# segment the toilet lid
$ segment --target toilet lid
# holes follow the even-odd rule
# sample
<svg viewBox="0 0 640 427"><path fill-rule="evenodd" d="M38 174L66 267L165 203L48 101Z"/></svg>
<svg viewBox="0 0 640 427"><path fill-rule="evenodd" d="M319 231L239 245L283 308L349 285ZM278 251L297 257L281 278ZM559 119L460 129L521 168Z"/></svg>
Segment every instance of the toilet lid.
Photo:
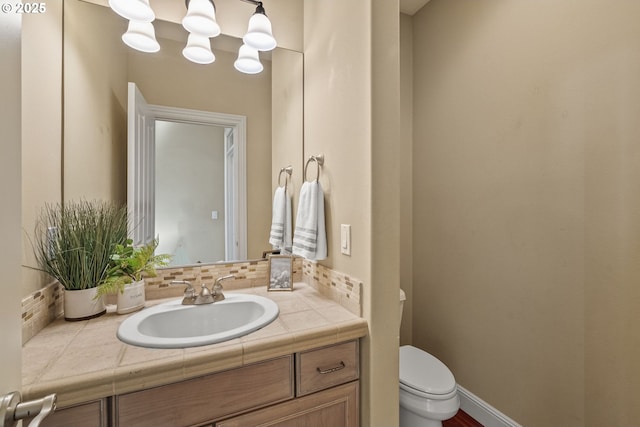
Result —
<svg viewBox="0 0 640 427"><path fill-rule="evenodd" d="M436 395L442 395L450 393L456 388L455 378L449 369L437 358L422 350L412 346L401 346L399 360L400 369L399 376L401 385L402 384L420 392Z"/></svg>

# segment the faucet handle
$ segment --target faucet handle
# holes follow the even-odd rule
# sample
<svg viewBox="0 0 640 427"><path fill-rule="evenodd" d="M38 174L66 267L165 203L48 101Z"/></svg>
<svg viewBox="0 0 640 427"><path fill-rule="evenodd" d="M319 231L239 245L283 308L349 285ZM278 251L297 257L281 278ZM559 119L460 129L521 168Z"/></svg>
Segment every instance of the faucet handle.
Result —
<svg viewBox="0 0 640 427"><path fill-rule="evenodd" d="M170 282L170 285L182 284L187 286L184 292L184 297L182 303L183 305L187 305L191 304L195 301L196 297L195 290L193 286L189 281L183 280L175 280Z"/></svg>
<svg viewBox="0 0 640 427"><path fill-rule="evenodd" d="M232 275L228 275L217 278L212 289L213 295L212 294L213 300L214 302L221 301L225 299L225 297L222 291L223 288L220 282L227 279L235 278L235 275L231 274Z"/></svg>
<svg viewBox="0 0 640 427"><path fill-rule="evenodd" d="M220 282L224 280L235 278L235 275L231 274L229 275L223 276L216 279L215 282L214 286L220 286L221 288Z"/></svg>
<svg viewBox="0 0 640 427"><path fill-rule="evenodd" d="M191 296L195 295L195 290L193 286L189 281L183 280L175 280L170 282L170 285L181 284L186 285L187 287L184 292L186 297L188 293L190 297Z"/></svg>

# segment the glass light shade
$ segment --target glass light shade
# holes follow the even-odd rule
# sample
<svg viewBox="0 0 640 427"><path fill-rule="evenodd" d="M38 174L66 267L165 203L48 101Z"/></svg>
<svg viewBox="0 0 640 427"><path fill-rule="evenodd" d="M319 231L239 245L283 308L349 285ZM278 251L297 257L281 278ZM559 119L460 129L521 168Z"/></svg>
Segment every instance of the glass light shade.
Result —
<svg viewBox="0 0 640 427"><path fill-rule="evenodd" d="M211 50L210 41L208 37L193 33L188 36L187 46L182 51L184 57L195 63L202 64L208 64L215 61L215 56Z"/></svg>
<svg viewBox="0 0 640 427"><path fill-rule="evenodd" d="M126 19L141 22L151 22L155 19L155 15L149 4L149 0L109 0L109 5L113 11Z"/></svg>
<svg viewBox="0 0 640 427"><path fill-rule="evenodd" d="M243 39L244 43L260 51L268 51L273 49L278 45L272 34L272 29L271 22L265 14L256 11L249 20L248 30Z"/></svg>
<svg viewBox="0 0 640 427"><path fill-rule="evenodd" d="M143 52L152 53L160 50L160 46L155 37L155 31L152 22L144 22L131 21L130 20L127 31L122 37L123 42L132 48Z"/></svg>
<svg viewBox="0 0 640 427"><path fill-rule="evenodd" d="M255 74L259 73L263 70L263 66L259 59L259 55L258 51L250 46L244 44L240 47L237 60L234 63L234 67L239 71L248 74Z"/></svg>
<svg viewBox="0 0 640 427"><path fill-rule="evenodd" d="M216 21L215 14L215 5L209 0L190 0L188 6L187 15L183 18L182 23L183 27L189 32L208 37L217 37L221 32L220 27Z"/></svg>

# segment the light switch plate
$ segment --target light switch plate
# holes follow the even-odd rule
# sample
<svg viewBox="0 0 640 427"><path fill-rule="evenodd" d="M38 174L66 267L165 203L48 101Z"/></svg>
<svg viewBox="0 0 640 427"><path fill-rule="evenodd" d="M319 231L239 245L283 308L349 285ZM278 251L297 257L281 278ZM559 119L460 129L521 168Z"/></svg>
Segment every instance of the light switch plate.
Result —
<svg viewBox="0 0 640 427"><path fill-rule="evenodd" d="M351 256L351 225L345 224L341 224L341 253L347 255Z"/></svg>

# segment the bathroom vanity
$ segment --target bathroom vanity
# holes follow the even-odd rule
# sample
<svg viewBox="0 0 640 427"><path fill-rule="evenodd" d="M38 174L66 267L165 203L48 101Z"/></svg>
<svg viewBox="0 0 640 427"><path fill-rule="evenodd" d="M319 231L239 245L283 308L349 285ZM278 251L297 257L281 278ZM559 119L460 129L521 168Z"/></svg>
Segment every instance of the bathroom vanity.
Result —
<svg viewBox="0 0 640 427"><path fill-rule="evenodd" d="M291 425L318 425L312 420L320 420L328 426L354 427L358 425L358 400L359 394L358 341L350 341L345 343L307 351L171 384L102 399L60 410L49 417L43 424L51 427L90 426L178 426L205 425L230 427L264 425L274 425L285 421Z"/></svg>
<svg viewBox="0 0 640 427"><path fill-rule="evenodd" d="M110 336L124 317L109 314L80 326L67 322L56 322L25 344L25 385L23 393L26 399L57 392L59 409L44 421L45 426L200 426L308 425L359 426L359 340L367 331L367 322L305 285L299 285L294 292L267 294L279 304L280 315L273 323L254 333L227 342L190 349L148 349L127 345ZM95 341L85 343L87 357L95 357L93 364L68 362L68 357L78 357L79 340L91 341L90 336L103 336L104 331L110 331L100 352L95 351ZM58 352L54 347L47 360L37 362L35 353L55 340L61 348ZM249 288L248 292L267 292Z"/></svg>

